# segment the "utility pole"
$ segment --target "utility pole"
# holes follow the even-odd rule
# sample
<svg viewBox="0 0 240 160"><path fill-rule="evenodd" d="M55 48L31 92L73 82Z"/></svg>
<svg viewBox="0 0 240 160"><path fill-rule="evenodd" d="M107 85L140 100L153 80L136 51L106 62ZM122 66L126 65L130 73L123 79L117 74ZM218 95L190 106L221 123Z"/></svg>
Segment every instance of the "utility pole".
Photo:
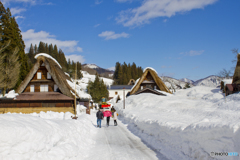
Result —
<svg viewBox="0 0 240 160"><path fill-rule="evenodd" d="M125 109L125 86L123 89L123 109Z"/></svg>

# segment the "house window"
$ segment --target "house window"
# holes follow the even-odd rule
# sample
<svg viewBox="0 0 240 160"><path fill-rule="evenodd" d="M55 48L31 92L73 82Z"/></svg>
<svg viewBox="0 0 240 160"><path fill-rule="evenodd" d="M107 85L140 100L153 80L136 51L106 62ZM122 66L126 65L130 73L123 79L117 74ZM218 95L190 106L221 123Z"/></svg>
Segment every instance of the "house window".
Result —
<svg viewBox="0 0 240 160"><path fill-rule="evenodd" d="M141 91L143 88L143 86L141 86Z"/></svg>
<svg viewBox="0 0 240 160"><path fill-rule="evenodd" d="M34 92L34 85L30 85L30 92Z"/></svg>
<svg viewBox="0 0 240 160"><path fill-rule="evenodd" d="M58 87L55 83L54 85L54 91L57 92L58 88Z"/></svg>
<svg viewBox="0 0 240 160"><path fill-rule="evenodd" d="M47 72L47 79L51 79L51 76L49 72Z"/></svg>
<svg viewBox="0 0 240 160"><path fill-rule="evenodd" d="M40 85L40 92L48 92L48 85Z"/></svg>
<svg viewBox="0 0 240 160"><path fill-rule="evenodd" d="M41 72L37 72L37 79L41 79Z"/></svg>
<svg viewBox="0 0 240 160"><path fill-rule="evenodd" d="M154 85L154 89L157 89L156 85L155 87Z"/></svg>

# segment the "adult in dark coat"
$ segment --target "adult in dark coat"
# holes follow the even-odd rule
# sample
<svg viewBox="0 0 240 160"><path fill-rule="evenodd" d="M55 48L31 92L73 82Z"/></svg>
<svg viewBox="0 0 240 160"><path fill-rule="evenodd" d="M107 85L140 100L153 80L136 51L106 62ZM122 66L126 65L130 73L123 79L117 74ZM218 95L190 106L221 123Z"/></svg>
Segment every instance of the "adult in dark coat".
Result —
<svg viewBox="0 0 240 160"><path fill-rule="evenodd" d="M100 108L96 114L97 120L97 127L101 128L101 121L104 117L103 113L100 111Z"/></svg>

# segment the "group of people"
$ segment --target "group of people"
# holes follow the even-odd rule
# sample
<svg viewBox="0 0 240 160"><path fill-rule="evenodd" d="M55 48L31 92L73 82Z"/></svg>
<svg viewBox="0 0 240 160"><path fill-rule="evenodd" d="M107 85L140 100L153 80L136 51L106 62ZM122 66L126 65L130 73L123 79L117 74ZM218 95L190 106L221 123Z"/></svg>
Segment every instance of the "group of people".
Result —
<svg viewBox="0 0 240 160"><path fill-rule="evenodd" d="M104 118L105 117L106 117L107 127L109 126L110 118L111 117L113 117L114 121L114 126L117 126L117 117L118 115L114 107L113 108L112 106L111 111L107 111L109 110L103 112L99 109L97 113L96 112L97 122L97 127L101 128L101 122Z"/></svg>

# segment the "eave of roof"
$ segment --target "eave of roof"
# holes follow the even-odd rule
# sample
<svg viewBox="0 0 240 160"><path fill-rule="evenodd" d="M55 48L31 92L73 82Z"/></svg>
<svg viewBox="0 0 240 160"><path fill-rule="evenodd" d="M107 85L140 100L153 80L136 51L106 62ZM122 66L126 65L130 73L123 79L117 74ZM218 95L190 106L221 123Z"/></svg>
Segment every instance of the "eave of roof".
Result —
<svg viewBox="0 0 240 160"><path fill-rule="evenodd" d="M74 99L70 97L64 95L58 92L25 92L20 94L19 95L15 97L17 98L14 100L22 101L20 100L24 101L29 100L29 101L36 100L54 100L61 101L70 100L68 101L72 100L73 101Z"/></svg>

